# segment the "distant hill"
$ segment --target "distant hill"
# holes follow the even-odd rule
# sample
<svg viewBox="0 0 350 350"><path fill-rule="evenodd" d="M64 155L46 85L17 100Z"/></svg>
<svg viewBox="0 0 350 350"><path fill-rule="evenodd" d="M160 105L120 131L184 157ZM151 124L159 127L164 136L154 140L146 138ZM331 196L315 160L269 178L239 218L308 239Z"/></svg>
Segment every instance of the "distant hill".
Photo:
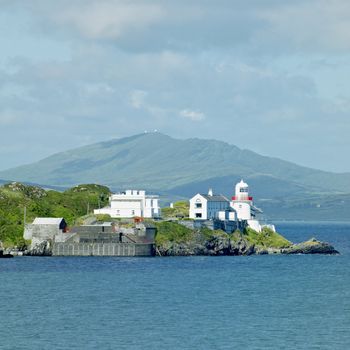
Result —
<svg viewBox="0 0 350 350"><path fill-rule="evenodd" d="M337 174L304 167L280 159L263 156L248 150L244 150L224 142L214 140L190 139L184 140L176 139L160 133L148 133L99 143L59 153L32 164L19 167L0 172L0 178L52 186L68 187L83 183L96 183L108 186L112 189L140 188L164 194L168 199L192 196L195 192L206 192L210 186L215 192L231 195L235 182L243 178L248 182L255 197L261 200L286 201L304 201L317 196L322 200L330 195L344 195L350 193L350 173Z"/></svg>

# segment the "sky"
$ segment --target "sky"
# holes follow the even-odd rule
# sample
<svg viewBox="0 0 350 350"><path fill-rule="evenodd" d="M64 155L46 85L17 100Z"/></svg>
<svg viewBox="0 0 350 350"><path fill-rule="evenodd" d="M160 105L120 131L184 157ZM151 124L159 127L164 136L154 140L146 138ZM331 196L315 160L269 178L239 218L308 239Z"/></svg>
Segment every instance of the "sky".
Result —
<svg viewBox="0 0 350 350"><path fill-rule="evenodd" d="M57 152L96 142L157 130L176 138L204 138L221 140L266 155L280 158L310 167L337 172L350 172L350 2L345 0L76 0L0 0L0 170L35 161Z"/></svg>

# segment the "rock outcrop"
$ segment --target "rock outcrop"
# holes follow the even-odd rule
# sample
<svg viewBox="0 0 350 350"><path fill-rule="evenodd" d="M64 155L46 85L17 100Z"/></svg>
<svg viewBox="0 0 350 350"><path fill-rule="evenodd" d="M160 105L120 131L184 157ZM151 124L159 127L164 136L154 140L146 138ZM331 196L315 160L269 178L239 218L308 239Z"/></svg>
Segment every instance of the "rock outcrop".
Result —
<svg viewBox="0 0 350 350"><path fill-rule="evenodd" d="M0 250L0 258L11 258L15 257L11 254L6 253L4 254L3 250Z"/></svg>
<svg viewBox="0 0 350 350"><path fill-rule="evenodd" d="M32 256L51 256L52 254L52 243L49 241L46 240L38 244L32 245L29 250L25 252L25 255Z"/></svg>
<svg viewBox="0 0 350 350"><path fill-rule="evenodd" d="M308 241L297 244L293 244L290 248L282 249L281 253L284 254L335 254L339 254L339 252L331 245L327 243L318 241L314 238L313 238Z"/></svg>
<svg viewBox="0 0 350 350"><path fill-rule="evenodd" d="M158 255L165 256L181 256L204 255L210 255L214 256L227 255L235 256L244 255L286 254L339 254L339 252L332 246L330 244L313 239L299 244L291 244L290 246L282 248L251 244L243 235L237 239L237 237L233 238L232 237L218 236L215 235L206 240L200 240L198 236L191 241L179 243L173 242L167 242L161 245L158 245L156 250Z"/></svg>

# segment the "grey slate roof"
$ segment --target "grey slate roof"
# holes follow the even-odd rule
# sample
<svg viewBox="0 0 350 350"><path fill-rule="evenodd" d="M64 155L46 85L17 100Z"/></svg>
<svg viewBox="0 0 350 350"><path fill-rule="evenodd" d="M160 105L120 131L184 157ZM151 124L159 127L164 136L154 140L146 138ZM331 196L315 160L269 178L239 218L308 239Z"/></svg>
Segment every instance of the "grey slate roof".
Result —
<svg viewBox="0 0 350 350"><path fill-rule="evenodd" d="M225 196L221 195L216 195L210 196L207 194L202 194L200 195L209 201L222 202L229 202L229 201Z"/></svg>
<svg viewBox="0 0 350 350"><path fill-rule="evenodd" d="M47 218L37 217L33 222L33 224L40 225L60 225L63 219L64 218Z"/></svg>

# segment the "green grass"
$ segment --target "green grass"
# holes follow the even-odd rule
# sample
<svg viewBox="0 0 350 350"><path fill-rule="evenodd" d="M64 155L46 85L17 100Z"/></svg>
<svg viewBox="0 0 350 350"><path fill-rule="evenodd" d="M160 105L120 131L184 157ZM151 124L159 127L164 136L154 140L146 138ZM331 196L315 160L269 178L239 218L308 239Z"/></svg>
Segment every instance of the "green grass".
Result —
<svg viewBox="0 0 350 350"><path fill-rule="evenodd" d="M97 214L96 216L96 220L99 222L111 222L112 220L111 216L108 214Z"/></svg>
<svg viewBox="0 0 350 350"><path fill-rule="evenodd" d="M161 245L168 242L181 243L190 241L193 237L194 231L186 227L175 222L155 222L157 230L156 238L155 240L157 245Z"/></svg>
<svg viewBox="0 0 350 350"><path fill-rule="evenodd" d="M314 238L312 238L307 241L303 242L304 245L310 246L314 246L319 244L319 241Z"/></svg>
<svg viewBox="0 0 350 350"><path fill-rule="evenodd" d="M173 208L168 207L164 208L162 208L162 216L165 218L172 218L176 217L183 218L188 218L189 214L189 202L187 201L179 201L174 203Z"/></svg>
<svg viewBox="0 0 350 350"><path fill-rule="evenodd" d="M279 234L268 228L264 228L260 233L250 228L246 228L243 233L239 231L236 231L231 235L221 230L211 230L207 228L202 228L198 231L187 228L176 222L156 222L155 224L157 228L156 243L159 246L170 242L179 243L187 243L191 241L195 238L198 239L198 232L203 240L209 240L215 237L221 237L230 238L235 241L238 241L242 239L246 239L251 244L268 248L284 248L289 247L292 243Z"/></svg>
<svg viewBox="0 0 350 350"><path fill-rule="evenodd" d="M284 248L289 247L292 243L276 232L275 232L268 228L263 228L262 232L258 232L248 227L244 231L242 236L246 238L249 243L268 248Z"/></svg>
<svg viewBox="0 0 350 350"><path fill-rule="evenodd" d="M231 236L227 234L227 233L221 230L211 230L208 228L204 227L200 229L200 233L207 239L208 239L215 237L219 237L217 236L228 238Z"/></svg>
<svg viewBox="0 0 350 350"><path fill-rule="evenodd" d="M218 236L228 238L231 236L221 230L211 230L207 228L202 228L199 230L193 230L186 227L176 222L163 221L165 222L155 222L157 230L156 239L155 241L158 246L166 244L170 242L173 243L189 243L195 239L200 241L209 240L213 238Z"/></svg>

